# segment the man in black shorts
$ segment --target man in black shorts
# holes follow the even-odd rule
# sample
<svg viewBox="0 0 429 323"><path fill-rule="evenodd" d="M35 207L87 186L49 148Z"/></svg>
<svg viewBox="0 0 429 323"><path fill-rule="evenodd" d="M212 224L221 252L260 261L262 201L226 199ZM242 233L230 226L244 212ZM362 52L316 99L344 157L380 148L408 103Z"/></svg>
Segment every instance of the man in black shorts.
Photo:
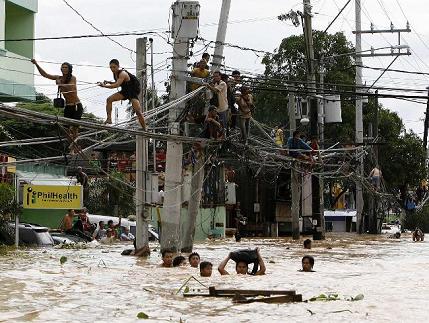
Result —
<svg viewBox="0 0 429 323"><path fill-rule="evenodd" d="M36 67L41 75L42 76L51 80L55 80L58 87L58 91L63 95L65 102L64 113L64 117L76 120L80 120L82 116L83 112L83 107L77 95L77 85L76 77L72 75L72 71L73 67L70 63L65 62L61 65L61 69L62 75L53 75L49 74L45 71L40 66L35 59L30 60ZM78 136L79 126L70 126L69 131L70 143L70 147L71 153L75 153L79 151L79 147L75 141Z"/></svg>
<svg viewBox="0 0 429 323"><path fill-rule="evenodd" d="M133 75L124 69L120 69L119 62L117 59L112 59L109 64L114 77L115 82L106 81L98 83L100 87L112 89L116 88L121 87L121 91L118 92L112 95L107 98L106 106L107 118L104 124L111 124L112 122L111 113L112 115L112 106L113 102L125 100L129 100L143 129L146 129L144 117L141 111L141 106L138 97L141 89L140 84L137 78Z"/></svg>

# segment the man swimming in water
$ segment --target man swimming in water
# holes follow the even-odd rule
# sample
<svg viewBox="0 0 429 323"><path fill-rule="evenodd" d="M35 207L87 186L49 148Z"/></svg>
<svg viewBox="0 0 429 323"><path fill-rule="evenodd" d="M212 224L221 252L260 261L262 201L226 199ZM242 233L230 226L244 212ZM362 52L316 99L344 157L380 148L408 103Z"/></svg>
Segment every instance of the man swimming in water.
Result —
<svg viewBox="0 0 429 323"><path fill-rule="evenodd" d="M245 275L249 274L248 268L248 264L246 262L242 261L238 261L237 263L236 261L236 273L238 274ZM259 270L254 274L257 275L264 275L266 270L266 268L263 260L260 254L260 251L258 247L256 250L258 258L259 266ZM222 262L219 266L218 269L221 275L229 275L229 274L225 269L226 266L228 262L231 258L231 252Z"/></svg>
<svg viewBox="0 0 429 323"><path fill-rule="evenodd" d="M138 96L141 90L139 81L135 76L124 69L120 69L119 61L116 59L112 59L109 64L114 77L114 82L109 81L99 82L98 85L105 88L112 89L116 88L121 87L121 91L118 92L112 95L107 98L106 106L107 118L104 124L112 124L112 106L113 102L125 100L129 100L135 112L141 126L144 130L146 128L145 123L144 117L141 111L141 106L139 101Z"/></svg>
<svg viewBox="0 0 429 323"><path fill-rule="evenodd" d="M49 74L39 65L35 59L30 60L36 67L41 75L46 78L55 81L58 86L58 92L62 94L65 100L64 117L76 120L80 120L83 113L83 107L77 94L77 85L76 77L72 73L73 68L70 63L64 62L61 66L61 71L62 75L53 75ZM69 128L70 146L69 146L71 153L75 153L79 152L79 147L76 142L79 131L79 126L70 126Z"/></svg>
<svg viewBox="0 0 429 323"><path fill-rule="evenodd" d="M198 253L194 252L190 254L188 258L190 266L195 268L199 268L198 267L200 263L200 257Z"/></svg>
<svg viewBox="0 0 429 323"><path fill-rule="evenodd" d="M173 252L169 250L164 250L161 252L162 256L162 261L161 267L163 267L167 268L172 267L173 261Z"/></svg>

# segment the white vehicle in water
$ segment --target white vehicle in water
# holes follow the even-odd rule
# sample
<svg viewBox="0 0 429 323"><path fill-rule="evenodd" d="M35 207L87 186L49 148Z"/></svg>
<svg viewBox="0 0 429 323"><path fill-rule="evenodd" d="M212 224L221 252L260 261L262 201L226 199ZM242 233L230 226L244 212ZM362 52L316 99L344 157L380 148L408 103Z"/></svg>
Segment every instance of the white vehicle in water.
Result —
<svg viewBox="0 0 429 323"><path fill-rule="evenodd" d="M382 224L381 233L384 234L388 234L388 235L393 237L398 238L401 236L401 225L399 224L392 224L384 223Z"/></svg>

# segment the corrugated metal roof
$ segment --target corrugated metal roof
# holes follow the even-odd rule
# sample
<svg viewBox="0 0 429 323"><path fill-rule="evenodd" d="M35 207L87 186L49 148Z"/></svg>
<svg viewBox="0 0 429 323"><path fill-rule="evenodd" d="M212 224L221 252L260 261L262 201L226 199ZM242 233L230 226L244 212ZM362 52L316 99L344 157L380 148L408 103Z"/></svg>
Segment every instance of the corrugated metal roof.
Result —
<svg viewBox="0 0 429 323"><path fill-rule="evenodd" d="M77 181L76 177L68 177L60 175L42 173L17 170L16 173L19 180L28 182L29 184L38 185L57 185L61 186L76 185Z"/></svg>

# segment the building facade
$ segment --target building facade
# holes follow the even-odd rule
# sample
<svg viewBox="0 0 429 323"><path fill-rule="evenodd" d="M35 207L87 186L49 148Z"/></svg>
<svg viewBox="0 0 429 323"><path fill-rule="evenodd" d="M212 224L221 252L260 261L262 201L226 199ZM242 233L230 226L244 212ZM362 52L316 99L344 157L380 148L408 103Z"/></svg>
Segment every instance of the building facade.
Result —
<svg viewBox="0 0 429 323"><path fill-rule="evenodd" d="M33 64L29 61L34 55L34 41L9 41L7 40L34 38L35 32L35 16L38 4L37 0L0 0L0 39L5 41L0 41L0 102L30 100L34 100L36 97L34 86Z"/></svg>

